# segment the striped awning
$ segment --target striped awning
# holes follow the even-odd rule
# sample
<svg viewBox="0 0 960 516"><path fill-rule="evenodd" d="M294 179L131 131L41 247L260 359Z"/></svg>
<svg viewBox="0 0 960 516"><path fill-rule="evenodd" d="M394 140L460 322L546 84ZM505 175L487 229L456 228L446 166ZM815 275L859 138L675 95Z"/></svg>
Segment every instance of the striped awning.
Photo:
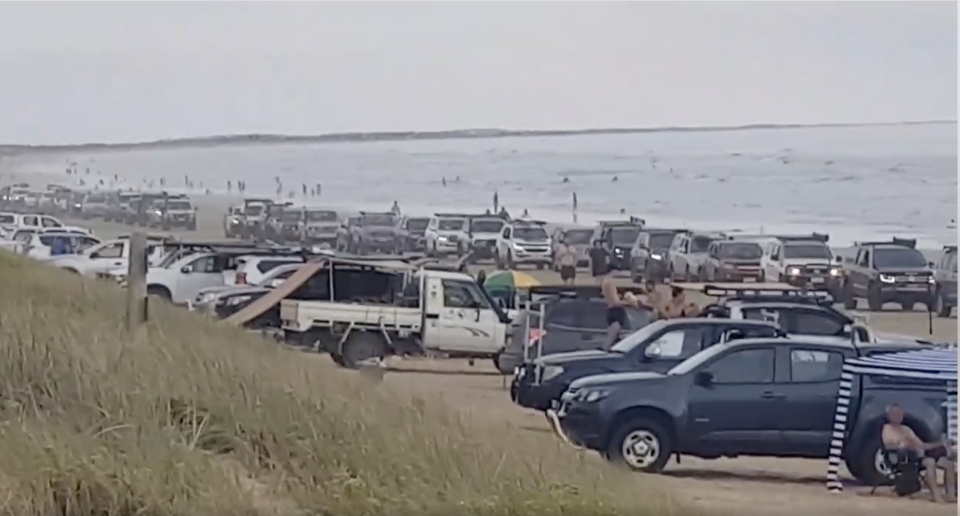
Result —
<svg viewBox="0 0 960 516"><path fill-rule="evenodd" d="M947 398L945 403L948 437L952 442L957 443L957 350L955 346L898 352L848 359L843 366L838 393L833 432L828 463L827 486L829 490L837 492L842 491L843 487L839 477L839 471L842 459L853 380L856 375L868 375L910 378L926 380L940 380L944 382Z"/></svg>

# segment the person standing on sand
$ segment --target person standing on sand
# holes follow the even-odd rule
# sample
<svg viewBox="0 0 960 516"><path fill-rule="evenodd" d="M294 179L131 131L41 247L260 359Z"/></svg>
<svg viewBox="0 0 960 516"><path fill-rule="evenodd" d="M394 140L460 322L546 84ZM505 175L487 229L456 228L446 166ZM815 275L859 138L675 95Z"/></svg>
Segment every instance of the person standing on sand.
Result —
<svg viewBox="0 0 960 516"><path fill-rule="evenodd" d="M604 275L607 271L608 256L606 251L602 248L600 240L595 240L589 252L589 256L592 276L596 278Z"/></svg>
<svg viewBox="0 0 960 516"><path fill-rule="evenodd" d="M499 201L498 192L495 191L493 195L493 212L497 212L499 209Z"/></svg>
<svg viewBox="0 0 960 516"><path fill-rule="evenodd" d="M609 350L616 342L622 329L628 326L626 306L636 306L636 299L631 301L626 298L621 298L616 287L613 267L605 265L601 282L601 289L607 308L606 321L608 325L604 350Z"/></svg>
<svg viewBox="0 0 960 516"><path fill-rule="evenodd" d="M305 198L307 195L307 187L305 183L302 183L302 193Z"/></svg>
<svg viewBox="0 0 960 516"><path fill-rule="evenodd" d="M228 194L231 194L232 192L232 183L229 179L227 182L227 186Z"/></svg>
<svg viewBox="0 0 960 516"><path fill-rule="evenodd" d="M565 239L557 250L556 256L557 264L559 268L560 277L564 284L569 285L573 285L575 281L577 260L577 252L575 248L569 244L569 240Z"/></svg>

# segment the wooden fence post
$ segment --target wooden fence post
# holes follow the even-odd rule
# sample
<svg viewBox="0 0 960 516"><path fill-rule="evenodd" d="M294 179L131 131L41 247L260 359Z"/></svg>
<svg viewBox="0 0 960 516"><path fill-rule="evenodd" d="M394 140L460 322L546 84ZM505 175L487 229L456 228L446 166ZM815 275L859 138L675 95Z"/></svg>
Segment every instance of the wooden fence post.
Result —
<svg viewBox="0 0 960 516"><path fill-rule="evenodd" d="M131 330L143 324L147 319L147 302L146 279L147 266L146 247L147 241L146 234L138 231L129 236L130 250L127 277L127 325Z"/></svg>

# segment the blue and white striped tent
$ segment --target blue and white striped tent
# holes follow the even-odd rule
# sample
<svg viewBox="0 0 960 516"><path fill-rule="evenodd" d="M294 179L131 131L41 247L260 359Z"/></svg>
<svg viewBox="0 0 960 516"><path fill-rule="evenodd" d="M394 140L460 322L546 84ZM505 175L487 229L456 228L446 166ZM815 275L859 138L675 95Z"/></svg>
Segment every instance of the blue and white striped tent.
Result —
<svg viewBox="0 0 960 516"><path fill-rule="evenodd" d="M955 443L957 439L957 368L958 356L956 348L954 344L948 348L926 349L877 355L847 360L844 364L841 376L827 472L827 486L830 491L840 492L843 488L839 476L853 380L855 375L870 375L911 378L927 380L943 380L947 394L946 408L948 437Z"/></svg>

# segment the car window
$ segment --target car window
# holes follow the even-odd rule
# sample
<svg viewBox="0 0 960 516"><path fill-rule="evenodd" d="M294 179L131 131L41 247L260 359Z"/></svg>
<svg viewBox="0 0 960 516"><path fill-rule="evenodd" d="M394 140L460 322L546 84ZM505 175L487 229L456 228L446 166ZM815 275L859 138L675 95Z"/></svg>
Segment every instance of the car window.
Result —
<svg viewBox="0 0 960 516"><path fill-rule="evenodd" d="M116 258L121 258L123 254L123 243L113 243L115 244L108 245L93 253L91 253L90 258L105 258L109 259Z"/></svg>
<svg viewBox="0 0 960 516"><path fill-rule="evenodd" d="M599 302L575 302L569 304L577 306L579 313L577 319L577 326L584 328L597 329L604 329L608 327L607 318L607 309L605 303Z"/></svg>
<svg viewBox="0 0 960 516"><path fill-rule="evenodd" d="M755 384L772 383L774 378L775 349L767 348L734 351L713 362L707 369L713 376L713 383L720 384Z"/></svg>
<svg viewBox="0 0 960 516"><path fill-rule="evenodd" d="M863 250L862 252L861 259L859 263L860 266L865 267L869 267L870 265L870 254L869 250Z"/></svg>
<svg viewBox="0 0 960 516"><path fill-rule="evenodd" d="M35 216L27 216L23 217L23 224L29 226L38 226L39 224L38 218Z"/></svg>
<svg viewBox="0 0 960 516"><path fill-rule="evenodd" d="M443 280L442 282L444 293L444 306L450 308L478 309L489 308L486 298L482 294L476 284L470 282L454 280Z"/></svg>
<svg viewBox="0 0 960 516"><path fill-rule="evenodd" d="M688 327L666 332L648 345L647 349L655 348L659 348L659 357L670 359L685 359L690 357L697 353L701 350L703 337L703 328L699 327Z"/></svg>
<svg viewBox="0 0 960 516"><path fill-rule="evenodd" d="M0 224L13 224L17 221L16 220L15 216L10 214L0 214Z"/></svg>
<svg viewBox="0 0 960 516"><path fill-rule="evenodd" d="M741 309L744 319L751 320L755 320L769 322L781 325L781 320L786 323L785 318L781 318L781 310L777 308L751 307Z"/></svg>
<svg viewBox="0 0 960 516"><path fill-rule="evenodd" d="M41 222L42 226L46 228L49 227L60 227L63 225L51 218L47 217L42 217Z"/></svg>
<svg viewBox="0 0 960 516"><path fill-rule="evenodd" d="M829 382L839 380L844 359L842 354L815 350L792 349L790 357L791 382Z"/></svg>
<svg viewBox="0 0 960 516"><path fill-rule="evenodd" d="M287 265L293 262L290 260L260 260L256 265L257 270L263 273L269 272L273 269L282 265Z"/></svg>
<svg viewBox="0 0 960 516"><path fill-rule="evenodd" d="M204 256L194 260L187 265L193 273L212 273L216 271L216 261L214 256Z"/></svg>
<svg viewBox="0 0 960 516"><path fill-rule="evenodd" d="M579 312L581 307L581 303L574 301L560 301L549 305L546 312L546 323L574 327L578 326L579 322Z"/></svg>
<svg viewBox="0 0 960 516"><path fill-rule="evenodd" d="M830 336L842 334L844 328L844 324L836 318L828 313L801 309L793 310L790 332L807 335L819 335Z"/></svg>

